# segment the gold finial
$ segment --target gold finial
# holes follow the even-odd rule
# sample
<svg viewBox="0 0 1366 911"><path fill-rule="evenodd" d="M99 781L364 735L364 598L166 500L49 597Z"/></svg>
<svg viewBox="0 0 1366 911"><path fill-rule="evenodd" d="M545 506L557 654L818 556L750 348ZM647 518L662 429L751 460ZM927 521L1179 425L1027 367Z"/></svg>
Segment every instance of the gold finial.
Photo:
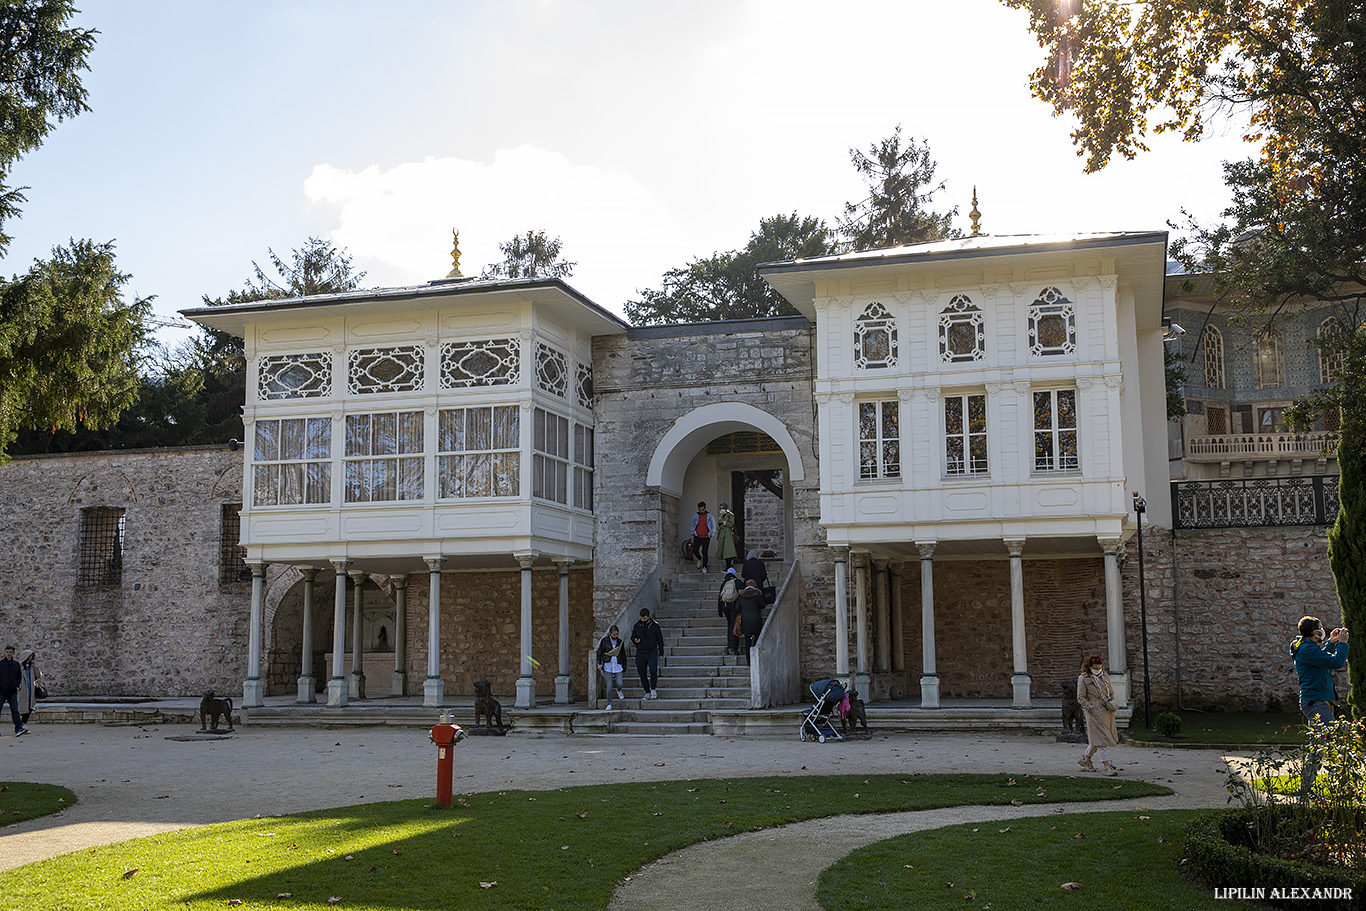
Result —
<svg viewBox="0 0 1366 911"><path fill-rule="evenodd" d="M460 268L460 254L458 234L458 229L452 229L453 241L452 257L453 265L451 271L448 273L447 278L463 278Z"/></svg>
<svg viewBox="0 0 1366 911"><path fill-rule="evenodd" d="M976 186L973 187L972 202L973 208L969 214L972 222L972 227L971 236L980 236L981 232L979 223L981 215L977 208L978 204L976 190Z"/></svg>

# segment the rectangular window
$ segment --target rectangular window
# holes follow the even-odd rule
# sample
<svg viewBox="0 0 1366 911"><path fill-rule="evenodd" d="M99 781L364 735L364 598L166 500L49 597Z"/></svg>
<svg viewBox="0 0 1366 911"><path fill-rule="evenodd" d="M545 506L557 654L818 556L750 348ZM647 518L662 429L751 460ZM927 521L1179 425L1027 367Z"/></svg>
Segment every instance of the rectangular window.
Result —
<svg viewBox="0 0 1366 911"><path fill-rule="evenodd" d="M889 400L858 402L858 413L860 464L860 480L900 478L899 400Z"/></svg>
<svg viewBox="0 0 1366 911"><path fill-rule="evenodd" d="M120 508L96 507L82 510L80 549L80 571L78 579L78 587L90 587L121 584L122 570L125 529L125 519L124 510Z"/></svg>
<svg viewBox="0 0 1366 911"><path fill-rule="evenodd" d="M946 471L949 475L983 474L988 472L986 398L984 394L945 396Z"/></svg>
<svg viewBox="0 0 1366 911"><path fill-rule="evenodd" d="M1222 407L1206 406L1206 413L1207 433L1211 435L1225 435L1229 433L1227 409Z"/></svg>
<svg viewBox="0 0 1366 911"><path fill-rule="evenodd" d="M573 506L592 512L593 507L593 486L594 464L593 443L594 429L575 423L573 429L574 444L573 449Z"/></svg>
<svg viewBox="0 0 1366 911"><path fill-rule="evenodd" d="M537 407L533 413L533 448L532 497L568 505L570 436L568 419Z"/></svg>
<svg viewBox="0 0 1366 911"><path fill-rule="evenodd" d="M491 406L442 410L439 414L438 439L438 496L442 499L461 499L483 497L514 497L520 494L520 408L516 406Z"/></svg>
<svg viewBox="0 0 1366 911"><path fill-rule="evenodd" d="M240 514L241 504L222 504L220 522L220 584L228 584L251 580L252 571L245 561L246 555L246 548L240 545Z"/></svg>
<svg viewBox="0 0 1366 911"><path fill-rule="evenodd" d="M1075 392L1072 388L1033 392L1034 432L1034 471L1074 471L1079 468Z"/></svg>
<svg viewBox="0 0 1366 911"><path fill-rule="evenodd" d="M327 418L256 420L253 473L254 481L253 504L259 506L314 504L330 502L331 419Z"/></svg>
<svg viewBox="0 0 1366 911"><path fill-rule="evenodd" d="M423 413L418 411L346 415L345 466L345 498L348 503L411 501L423 499L424 445Z"/></svg>

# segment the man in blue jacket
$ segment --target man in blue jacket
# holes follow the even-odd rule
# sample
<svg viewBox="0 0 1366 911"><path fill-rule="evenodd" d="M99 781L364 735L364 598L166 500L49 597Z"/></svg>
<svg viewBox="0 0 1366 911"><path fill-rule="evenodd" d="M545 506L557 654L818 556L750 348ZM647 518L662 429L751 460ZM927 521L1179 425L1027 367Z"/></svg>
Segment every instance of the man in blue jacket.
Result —
<svg viewBox="0 0 1366 911"><path fill-rule="evenodd" d="M1290 644L1300 688L1300 709L1309 724L1325 724L1334 720L1335 714L1333 704L1337 698L1331 671L1342 668L1348 660L1348 630L1344 628L1334 629L1330 635L1326 634L1320 619L1307 615L1298 622L1299 635Z"/></svg>

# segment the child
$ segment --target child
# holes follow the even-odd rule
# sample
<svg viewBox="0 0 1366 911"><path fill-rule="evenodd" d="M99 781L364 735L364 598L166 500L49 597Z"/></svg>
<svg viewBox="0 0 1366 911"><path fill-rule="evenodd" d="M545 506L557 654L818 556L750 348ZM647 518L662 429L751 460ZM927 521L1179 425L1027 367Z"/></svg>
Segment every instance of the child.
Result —
<svg viewBox="0 0 1366 911"><path fill-rule="evenodd" d="M610 628L608 635L601 640L597 653L597 662L600 669L605 675L607 699L606 710L612 710L612 693L615 688L618 698L624 698L624 670L625 642L619 637L619 628L615 625Z"/></svg>

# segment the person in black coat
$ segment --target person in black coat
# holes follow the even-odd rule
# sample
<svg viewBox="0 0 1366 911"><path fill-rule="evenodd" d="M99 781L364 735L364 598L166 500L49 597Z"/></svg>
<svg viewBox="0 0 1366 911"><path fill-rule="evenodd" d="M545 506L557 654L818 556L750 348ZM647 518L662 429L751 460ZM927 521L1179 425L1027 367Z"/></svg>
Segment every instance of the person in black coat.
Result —
<svg viewBox="0 0 1366 911"><path fill-rule="evenodd" d="M22 722L19 706L19 690L23 682L22 666L15 659L15 649L12 645L4 648L4 658L0 660L0 702L9 706L14 726L16 737L28 733Z"/></svg>
<svg viewBox="0 0 1366 911"><path fill-rule="evenodd" d="M763 624L762 614L764 603L762 592L753 579L746 579L746 586L739 598L739 603L743 640L743 648L747 664L750 663L749 651L757 639Z"/></svg>
<svg viewBox="0 0 1366 911"><path fill-rule="evenodd" d="M654 621L648 609L643 607L640 612L640 619L633 627L631 638L636 650L636 665L645 694L644 699L657 699L658 658L664 647L662 631L658 623Z"/></svg>
<svg viewBox="0 0 1366 911"><path fill-rule="evenodd" d="M751 549L748 553L740 576L745 580L753 580L757 588L762 590L769 580L765 563L760 558L757 550Z"/></svg>
<svg viewBox="0 0 1366 911"><path fill-rule="evenodd" d="M734 567L730 567L726 571L721 587L718 593L718 616L725 618L727 642L726 655L740 655L740 638L734 634L734 623L739 607L739 592L743 589L743 585ZM733 600L725 601L728 586L734 586Z"/></svg>

